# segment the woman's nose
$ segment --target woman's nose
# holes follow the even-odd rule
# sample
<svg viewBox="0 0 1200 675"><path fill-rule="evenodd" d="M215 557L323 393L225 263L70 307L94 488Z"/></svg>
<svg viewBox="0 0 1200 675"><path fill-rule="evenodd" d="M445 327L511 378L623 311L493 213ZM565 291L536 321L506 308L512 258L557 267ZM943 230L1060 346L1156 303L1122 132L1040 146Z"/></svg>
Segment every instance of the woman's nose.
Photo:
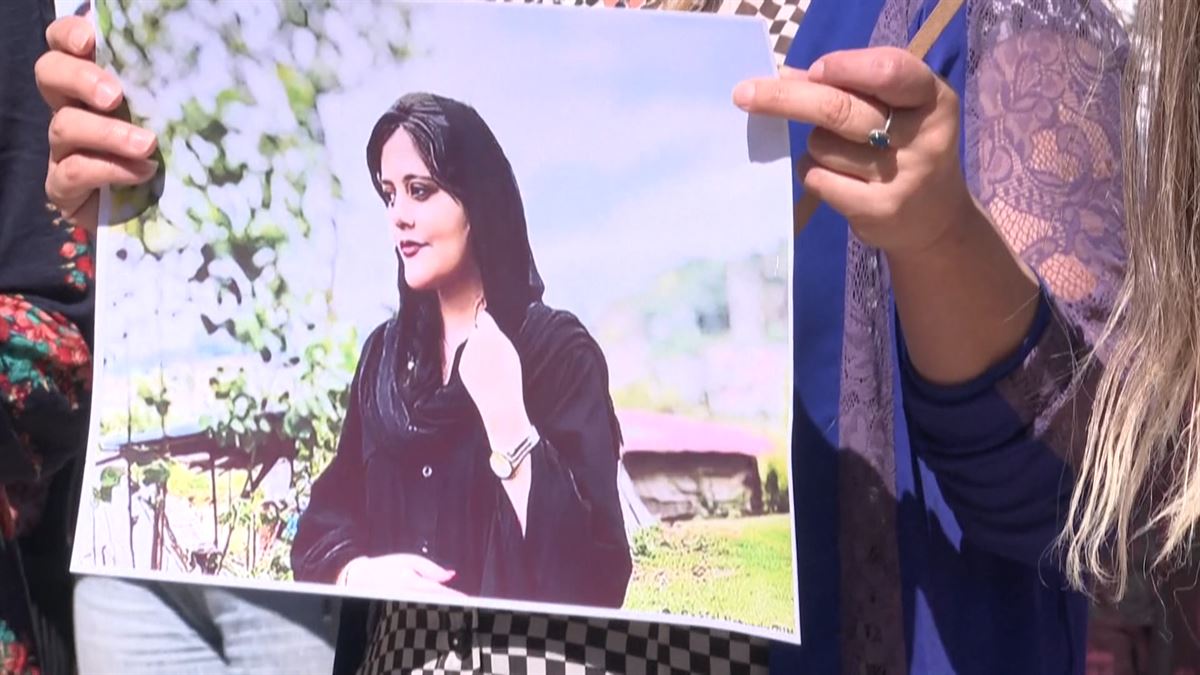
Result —
<svg viewBox="0 0 1200 675"><path fill-rule="evenodd" d="M394 226L402 230L412 229L413 225L413 220L411 214L402 205L398 200L389 210L389 214Z"/></svg>

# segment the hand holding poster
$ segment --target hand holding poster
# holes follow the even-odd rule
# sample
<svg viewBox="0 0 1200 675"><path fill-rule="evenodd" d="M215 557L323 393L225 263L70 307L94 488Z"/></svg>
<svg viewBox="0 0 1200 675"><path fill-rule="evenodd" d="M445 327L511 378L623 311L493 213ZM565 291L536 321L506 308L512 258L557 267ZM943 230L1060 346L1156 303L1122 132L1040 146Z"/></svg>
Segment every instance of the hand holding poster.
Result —
<svg viewBox="0 0 1200 675"><path fill-rule="evenodd" d="M734 83L774 69L760 22L736 18L440 3L358 2L106 2L97 3L101 62L122 80L132 118L157 134L163 162L156 205L138 213L121 190L111 193L97 242L97 372L89 473L73 568L78 572L722 626L796 642L798 634L790 486L790 177L784 123L749 118L728 101Z"/></svg>

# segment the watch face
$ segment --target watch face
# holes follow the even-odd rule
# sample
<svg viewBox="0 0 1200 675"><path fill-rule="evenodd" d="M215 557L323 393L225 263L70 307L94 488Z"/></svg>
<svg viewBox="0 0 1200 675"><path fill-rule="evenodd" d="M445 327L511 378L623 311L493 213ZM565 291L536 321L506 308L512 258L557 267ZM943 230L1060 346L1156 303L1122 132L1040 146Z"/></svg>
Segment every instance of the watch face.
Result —
<svg viewBox="0 0 1200 675"><path fill-rule="evenodd" d="M492 452L489 461L492 470L500 479L507 479L511 477L514 471L512 463L504 456L496 452Z"/></svg>

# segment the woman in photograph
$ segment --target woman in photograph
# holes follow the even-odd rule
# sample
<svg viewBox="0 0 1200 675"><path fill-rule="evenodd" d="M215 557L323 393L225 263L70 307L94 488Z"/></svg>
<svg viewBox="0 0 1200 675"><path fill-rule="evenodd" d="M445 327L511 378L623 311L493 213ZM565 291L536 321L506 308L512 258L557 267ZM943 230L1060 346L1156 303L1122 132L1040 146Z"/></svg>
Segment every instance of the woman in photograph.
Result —
<svg viewBox="0 0 1200 675"><path fill-rule="evenodd" d="M315 483L291 553L297 580L336 583L371 591L473 596L616 607L623 602L632 567L617 490L620 433L608 389L607 366L599 346L574 316L541 304L543 286L532 257L520 193L509 161L484 120L468 105L436 95L415 92L399 99L378 119L367 144L367 163L375 189L384 204L400 267L398 310L367 338L352 388L336 459Z"/></svg>

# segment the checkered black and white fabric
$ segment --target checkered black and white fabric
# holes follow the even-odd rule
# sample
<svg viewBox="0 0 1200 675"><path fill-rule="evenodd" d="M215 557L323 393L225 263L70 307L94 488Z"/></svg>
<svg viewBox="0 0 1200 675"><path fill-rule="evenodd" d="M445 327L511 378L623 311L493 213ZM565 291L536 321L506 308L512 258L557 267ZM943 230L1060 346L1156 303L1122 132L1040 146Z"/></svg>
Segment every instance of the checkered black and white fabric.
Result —
<svg viewBox="0 0 1200 675"><path fill-rule="evenodd" d="M722 631L636 622L548 616L386 603L375 618L369 646L359 675L455 675L469 673L496 675L766 675L768 671L768 646L767 641ZM778 63L782 63L809 0L697 0L692 5L704 11L743 15L760 15L766 19ZM666 0L498 0L504 2L524 2L597 7L659 8Z"/></svg>
<svg viewBox="0 0 1200 675"><path fill-rule="evenodd" d="M767 675L768 649L766 641L721 631L612 620L572 618L444 608L388 602L374 623L371 644L360 672L364 675L435 675L463 673L573 675Z"/></svg>
<svg viewBox="0 0 1200 675"><path fill-rule="evenodd" d="M795 37L810 0L723 0L718 13L763 17L768 23L768 30L773 44L773 48L777 63L782 64Z"/></svg>

